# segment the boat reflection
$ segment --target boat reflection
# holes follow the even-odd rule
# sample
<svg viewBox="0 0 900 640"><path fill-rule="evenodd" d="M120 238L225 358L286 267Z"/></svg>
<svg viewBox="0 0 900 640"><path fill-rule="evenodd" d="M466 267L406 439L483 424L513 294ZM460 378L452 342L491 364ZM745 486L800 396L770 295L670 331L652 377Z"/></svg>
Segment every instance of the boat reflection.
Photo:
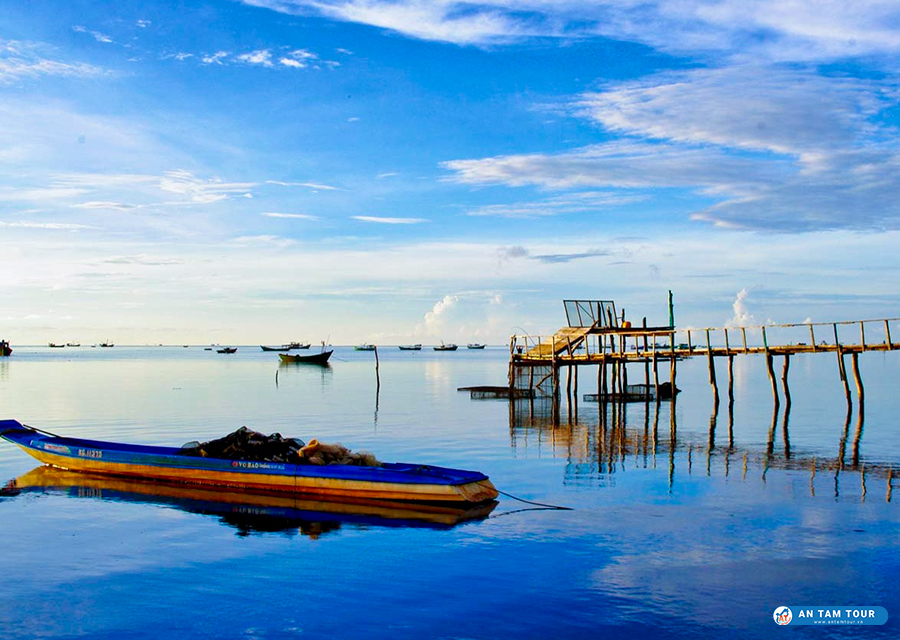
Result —
<svg viewBox="0 0 900 640"><path fill-rule="evenodd" d="M25 493L52 493L77 498L148 504L176 508L186 512L217 517L221 523L235 528L239 537L274 532L292 536L299 533L315 539L345 525L358 528L379 527L407 527L448 529L464 522L485 519L498 504L494 501L464 508L440 505L410 504L396 501L370 500L322 501L296 496L277 495L127 479L121 479L67 471L48 466L40 466L9 482L0 492L0 496L15 496Z"/></svg>

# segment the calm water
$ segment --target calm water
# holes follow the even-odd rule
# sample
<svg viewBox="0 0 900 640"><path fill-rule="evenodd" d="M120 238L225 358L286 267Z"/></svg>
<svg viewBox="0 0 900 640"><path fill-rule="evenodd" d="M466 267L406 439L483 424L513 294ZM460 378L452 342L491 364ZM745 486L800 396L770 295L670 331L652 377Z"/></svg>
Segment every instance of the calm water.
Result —
<svg viewBox="0 0 900 640"><path fill-rule="evenodd" d="M775 414L761 357L737 357L733 419L725 401L714 421L705 361L684 362L679 367L680 394L673 417L670 404L632 404L601 419L597 405L581 401L554 426L549 405L470 399L458 386L504 383L507 364L505 349L443 353L380 348L381 392L376 396L373 354L338 347L329 368L279 366L277 356L248 346L229 356L192 347L116 347L112 349L17 347L13 357L0 360L0 415L65 435L163 445L218 437L241 426L374 451L382 460L430 463L482 470L502 490L531 500L574 507L572 511L535 510L505 497L489 515L456 524L446 518L332 513L315 505L246 505L193 494L154 493L146 488L73 482L62 477L0 500L3 546L0 587L0 638L274 638L307 637L562 638L625 632L631 637L771 637L776 631L771 612L783 604L882 605L894 617L883 627L799 627L788 633L805 637L898 637L900 558L894 551L900 532L899 494L889 502L887 468L900 468L900 433L898 429L900 353L863 355L860 361L867 394L864 421L847 412L833 354L793 358L791 369L792 412ZM23 476L37 463L5 441L0 446L0 481ZM595 392L596 373L583 370L579 393ZM628 376L639 383L644 371L634 368ZM859 468L867 467L865 495Z"/></svg>

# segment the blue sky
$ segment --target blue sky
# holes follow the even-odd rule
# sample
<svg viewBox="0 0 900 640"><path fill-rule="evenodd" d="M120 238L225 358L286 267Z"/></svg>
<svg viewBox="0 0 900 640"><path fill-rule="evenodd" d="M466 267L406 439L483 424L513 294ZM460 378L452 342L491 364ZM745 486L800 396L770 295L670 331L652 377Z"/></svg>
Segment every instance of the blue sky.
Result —
<svg viewBox="0 0 900 640"><path fill-rule="evenodd" d="M665 323L667 289L675 291L677 324L694 326L898 316L898 227L900 223L900 90L895 72L900 55L900 7L894 2L701 1L647 2L340 0L250 0L189 3L6 2L0 21L0 335L17 343L113 339L120 343L253 342L329 338L335 343L471 341L505 342L511 332L550 333L563 323L563 297L615 299L631 316Z"/></svg>

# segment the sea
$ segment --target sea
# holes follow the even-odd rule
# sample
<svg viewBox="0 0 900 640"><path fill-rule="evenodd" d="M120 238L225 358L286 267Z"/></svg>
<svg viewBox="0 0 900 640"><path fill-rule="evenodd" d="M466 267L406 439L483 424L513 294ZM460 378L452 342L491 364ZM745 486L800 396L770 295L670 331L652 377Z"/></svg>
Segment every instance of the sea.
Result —
<svg viewBox="0 0 900 640"><path fill-rule="evenodd" d="M286 365L254 344L227 355L199 346L34 347L14 345L14 354L0 360L0 419L13 419L57 434L113 441L171 446L217 438L245 426L261 432L331 442L374 453L380 460L431 464L482 471L503 493L495 504L469 512L348 509L303 498L267 503L233 493L74 476L48 469L11 444L0 441L0 578L0 639L312 638L772 638L782 634L806 638L900 637L900 483L895 479L900 466L900 353L864 353L859 360L866 401L847 405L834 353L793 356L789 373L791 401L775 405L762 356L735 357L733 404L728 401L726 360L717 361L720 402L715 406L705 358L678 362L678 400L601 404L583 399L597 388L597 368L584 367L569 399L564 370L561 402L473 398L459 387L506 384L509 353L506 347L440 352L379 346L377 372L375 354L337 346L328 366ZM801 606L886 608L890 618L883 626L829 625L778 629L774 610ZM644 366L630 365L629 382L644 382Z"/></svg>

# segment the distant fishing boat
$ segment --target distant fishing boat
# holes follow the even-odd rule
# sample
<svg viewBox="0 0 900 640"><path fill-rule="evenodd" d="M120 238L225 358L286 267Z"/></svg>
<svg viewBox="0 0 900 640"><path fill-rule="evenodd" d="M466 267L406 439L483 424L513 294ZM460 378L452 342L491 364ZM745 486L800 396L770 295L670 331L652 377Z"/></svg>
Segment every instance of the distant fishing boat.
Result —
<svg viewBox="0 0 900 640"><path fill-rule="evenodd" d="M0 340L0 357L5 357L10 356L12 352L12 348L10 347L9 342L4 340Z"/></svg>
<svg viewBox="0 0 900 640"><path fill-rule="evenodd" d="M100 347L110 347L108 348L114 347L114 344L111 342L107 341L100 344Z"/></svg>
<svg viewBox="0 0 900 640"><path fill-rule="evenodd" d="M355 350L360 351L374 351L376 347L374 344L362 344L354 347Z"/></svg>
<svg viewBox="0 0 900 640"><path fill-rule="evenodd" d="M291 345L272 346L268 346L260 345L261 350L265 352L286 352L291 349Z"/></svg>
<svg viewBox="0 0 900 640"><path fill-rule="evenodd" d="M42 463L73 471L138 478L144 480L226 486L238 489L267 491L291 495L309 495L338 498L396 500L464 505L492 500L499 495L488 477L480 472L404 463L383 463L379 466L362 466L339 464L324 465L238 460L183 455L182 448L125 444L59 436L28 427L14 420L0 421L0 437L18 446Z"/></svg>
<svg viewBox="0 0 900 640"><path fill-rule="evenodd" d="M279 357L283 363L300 363L326 365L334 350L324 350L319 353L309 354L289 354L279 353Z"/></svg>
<svg viewBox="0 0 900 640"><path fill-rule="evenodd" d="M69 347L79 347L81 346L80 343L75 343L69 342L71 343L66 343L66 346Z"/></svg>
<svg viewBox="0 0 900 640"><path fill-rule="evenodd" d="M290 350L301 349L309 349L312 344L308 342L306 343L292 342L288 345Z"/></svg>
<svg viewBox="0 0 900 640"><path fill-rule="evenodd" d="M213 350L212 347L205 347L204 350L207 351L211 351Z"/></svg>
<svg viewBox="0 0 900 640"><path fill-rule="evenodd" d="M484 349L486 345L485 344L475 343L470 343L468 344L467 345L467 349Z"/></svg>
<svg viewBox="0 0 900 640"><path fill-rule="evenodd" d="M403 345L399 346L400 351L401 350L412 351L418 351L422 349L422 345L420 344L415 344L413 345Z"/></svg>
<svg viewBox="0 0 900 640"><path fill-rule="evenodd" d="M220 349L219 350L218 348L217 353L224 354L232 354L236 352L237 351L237 347L225 347Z"/></svg>
<svg viewBox="0 0 900 640"><path fill-rule="evenodd" d="M458 345L454 344L445 344L442 342L440 346L435 346L432 348L436 351L454 351L458 349Z"/></svg>

